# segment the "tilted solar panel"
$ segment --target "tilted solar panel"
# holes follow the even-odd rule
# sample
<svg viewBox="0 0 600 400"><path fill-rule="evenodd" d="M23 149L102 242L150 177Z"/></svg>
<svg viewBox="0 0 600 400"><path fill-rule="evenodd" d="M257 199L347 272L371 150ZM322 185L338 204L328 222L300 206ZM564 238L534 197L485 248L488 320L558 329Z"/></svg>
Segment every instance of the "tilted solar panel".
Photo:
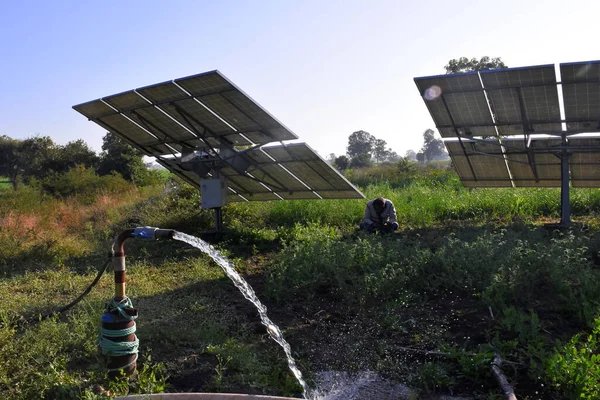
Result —
<svg viewBox="0 0 600 400"><path fill-rule="evenodd" d="M574 187L600 187L600 138L573 137L569 139L572 152L569 158L569 164L571 176L571 182Z"/></svg>
<svg viewBox="0 0 600 400"><path fill-rule="evenodd" d="M567 123L567 129L570 133L585 132L600 132L600 60L580 63L566 63L560 64L561 77L563 94L565 105L565 116Z"/></svg>
<svg viewBox="0 0 600 400"><path fill-rule="evenodd" d="M497 139L488 139L484 141L463 140L462 145L457 141L446 141L445 144L447 149L459 176L465 187L511 187L512 185L500 143Z"/></svg>
<svg viewBox="0 0 600 400"><path fill-rule="evenodd" d="M220 173L227 178L227 183L230 189L227 201L253 201L307 199L330 199L337 198L354 199L365 197L337 171L323 160L317 153L304 143L294 143L285 145L255 148L245 153L253 164L247 169L248 174L241 174L233 168L227 167L221 169ZM181 177L191 184L199 188L200 178L192 171L190 167L176 158L158 160L161 164Z"/></svg>
<svg viewBox="0 0 600 400"><path fill-rule="evenodd" d="M188 92L218 115L222 119L242 133L247 132L261 132L268 141L254 142L260 144L271 142L297 139L297 136L272 116L257 103L238 88L229 80L217 71L211 72L174 80L174 82Z"/></svg>
<svg viewBox="0 0 600 400"><path fill-rule="evenodd" d="M275 141L295 139L298 137L216 70L205 73L136 89L72 107L91 120L114 128L116 134L124 136L136 143L145 147L145 152L158 156L170 153L169 146L178 150L192 144L189 140L199 137L207 146L218 147L221 139L232 146L245 146L253 144L264 144ZM140 132L140 128L155 137L151 139Z"/></svg>
<svg viewBox="0 0 600 400"><path fill-rule="evenodd" d="M561 132L561 119L554 65L542 66L497 70L481 71L481 76L500 135L516 135Z"/></svg>
<svg viewBox="0 0 600 400"><path fill-rule="evenodd" d="M496 132L493 126L493 122L477 71L471 73L415 78L415 82L427 106L442 137L450 137L457 136L455 126L462 136L495 136Z"/></svg>
<svg viewBox="0 0 600 400"><path fill-rule="evenodd" d="M553 151L553 148L561 145L561 141L554 139L546 139L532 140L527 143L524 139L510 138L504 138L502 142L505 152L509 169L516 187L560 187L561 183L561 159L555 155L558 151Z"/></svg>

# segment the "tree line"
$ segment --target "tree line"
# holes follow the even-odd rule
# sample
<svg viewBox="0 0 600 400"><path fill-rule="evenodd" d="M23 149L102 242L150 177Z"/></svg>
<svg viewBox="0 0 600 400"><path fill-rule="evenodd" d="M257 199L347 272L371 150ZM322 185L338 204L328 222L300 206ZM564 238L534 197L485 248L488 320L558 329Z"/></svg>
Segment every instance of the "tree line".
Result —
<svg viewBox="0 0 600 400"><path fill-rule="evenodd" d="M367 167L375 163L400 161L402 157L390 148L388 148L385 140L379 139L364 130L354 132L349 136L346 154L336 157L334 153L330 154L329 161L340 170L353 169ZM428 129L423 133L424 143L419 153L412 150L407 151L404 159L409 160L423 162L429 162L448 158L444 145L441 139L436 139L434 130Z"/></svg>
<svg viewBox="0 0 600 400"><path fill-rule="evenodd" d="M34 180L41 181L57 175L65 173L77 166L92 169L100 176L118 174L128 181L138 184L146 184L155 179L153 172L148 170L143 161L143 154L110 132L103 137L102 153L97 154L81 139L69 142L64 145L57 144L49 136L36 136L21 140L12 138L6 135L0 136L0 176L6 176L16 191L20 183L29 183Z"/></svg>

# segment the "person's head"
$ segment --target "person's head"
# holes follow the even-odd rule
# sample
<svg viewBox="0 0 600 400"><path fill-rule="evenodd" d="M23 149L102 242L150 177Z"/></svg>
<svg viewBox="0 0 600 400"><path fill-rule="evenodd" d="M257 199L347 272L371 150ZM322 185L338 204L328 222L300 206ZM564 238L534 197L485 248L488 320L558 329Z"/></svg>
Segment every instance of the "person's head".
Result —
<svg viewBox="0 0 600 400"><path fill-rule="evenodd" d="M373 201L373 206L376 211L379 212L383 211L386 202L384 198L380 197Z"/></svg>

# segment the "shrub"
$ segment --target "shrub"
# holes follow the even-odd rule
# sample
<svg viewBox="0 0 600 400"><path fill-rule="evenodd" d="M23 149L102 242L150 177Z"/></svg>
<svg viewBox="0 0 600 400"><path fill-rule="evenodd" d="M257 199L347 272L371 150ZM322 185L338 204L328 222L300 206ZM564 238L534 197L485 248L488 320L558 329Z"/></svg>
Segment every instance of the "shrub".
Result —
<svg viewBox="0 0 600 400"><path fill-rule="evenodd" d="M600 382L600 360L599 349L600 320L596 320L592 333L586 336L579 334L574 335L568 343L564 344L557 343L557 351L547 364L547 374L554 386L564 393L568 395L568 398L587 399L594 399L598 398L598 382Z"/></svg>
<svg viewBox="0 0 600 400"><path fill-rule="evenodd" d="M44 191L54 196L65 198L71 196L79 196L82 201L89 203L93 202L97 195L103 192L115 193L125 191L133 187L118 174L108 175L100 177L95 173L93 169L82 166L78 166L65 173L60 174L55 173L44 179L41 184Z"/></svg>

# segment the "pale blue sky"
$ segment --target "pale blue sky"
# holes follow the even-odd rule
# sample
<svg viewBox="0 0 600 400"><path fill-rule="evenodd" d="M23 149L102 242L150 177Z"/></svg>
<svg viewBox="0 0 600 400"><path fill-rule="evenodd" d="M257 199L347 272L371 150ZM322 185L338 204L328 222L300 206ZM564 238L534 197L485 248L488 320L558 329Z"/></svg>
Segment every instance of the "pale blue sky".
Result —
<svg viewBox="0 0 600 400"><path fill-rule="evenodd" d="M448 59L462 57L500 57L511 67L600 59L598 18L600 7L597 1L536 1L520 0L451 2L442 0L398 1L257 1L118 1L109 2L0 0L0 134L22 139L37 134L48 135L61 144L81 138L99 152L105 131L72 109L73 105L131 89L215 69L219 70L323 156L345 153L348 135L361 128L386 141L399 154L422 147L422 131L435 127L413 81L416 76L442 74Z"/></svg>

